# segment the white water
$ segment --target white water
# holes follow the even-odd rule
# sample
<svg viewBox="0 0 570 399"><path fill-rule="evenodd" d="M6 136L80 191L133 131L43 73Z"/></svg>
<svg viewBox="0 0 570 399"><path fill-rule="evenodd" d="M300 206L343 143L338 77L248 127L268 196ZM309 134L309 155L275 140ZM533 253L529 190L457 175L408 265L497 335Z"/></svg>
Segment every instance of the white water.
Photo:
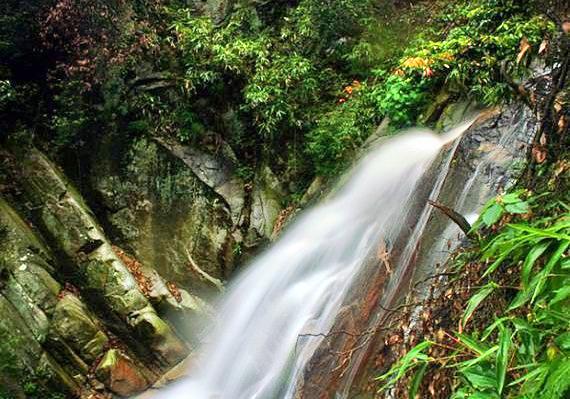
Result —
<svg viewBox="0 0 570 399"><path fill-rule="evenodd" d="M165 391L158 397L172 399L287 399L293 397L297 379L323 337L307 336L325 334L329 331L353 279L369 257L375 255L380 242L393 243L409 209L410 197L418 183L445 144L452 141L467 128L466 124L441 137L426 131L415 131L403 134L381 145L362 160L353 171L344 187L329 201L307 212L295 222L271 248L257 259L232 285L220 305L218 323L213 328L197 362L198 366L188 379Z"/></svg>

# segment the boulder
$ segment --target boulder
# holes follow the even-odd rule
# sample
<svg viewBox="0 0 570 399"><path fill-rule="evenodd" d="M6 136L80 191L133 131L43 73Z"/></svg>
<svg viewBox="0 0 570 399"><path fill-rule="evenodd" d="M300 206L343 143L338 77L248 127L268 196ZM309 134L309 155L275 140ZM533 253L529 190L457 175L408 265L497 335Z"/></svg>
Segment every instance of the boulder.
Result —
<svg viewBox="0 0 570 399"><path fill-rule="evenodd" d="M96 360L98 356L102 355L106 346L108 345L109 339L106 334L101 328L99 323L78 297L70 293L65 293L56 306L51 325L54 332L64 339L73 350L80 355L83 360L89 364Z"/></svg>
<svg viewBox="0 0 570 399"><path fill-rule="evenodd" d="M139 371L137 367L132 360L118 349L110 349L103 357L100 362L95 371L95 375L113 392L120 396L127 397L143 391L149 386L148 382Z"/></svg>
<svg viewBox="0 0 570 399"><path fill-rule="evenodd" d="M284 195L283 190L279 181L268 166L264 166L257 175L254 184L251 207L250 220L250 228L258 237L269 240L272 236L276 222L282 209L281 201Z"/></svg>

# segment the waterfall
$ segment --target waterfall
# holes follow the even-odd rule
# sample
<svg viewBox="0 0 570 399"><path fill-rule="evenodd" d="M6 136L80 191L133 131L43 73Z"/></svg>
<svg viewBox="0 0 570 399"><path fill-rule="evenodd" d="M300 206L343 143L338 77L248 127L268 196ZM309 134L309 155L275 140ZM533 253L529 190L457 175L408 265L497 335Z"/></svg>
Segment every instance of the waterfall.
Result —
<svg viewBox="0 0 570 399"><path fill-rule="evenodd" d="M400 232L403 221L409 219L414 190L445 145L454 142L469 125L465 124L442 136L426 131L411 131L388 140L372 151L350 172L345 184L333 197L298 218L284 233L280 239L245 270L233 283L219 305L218 317L189 377L161 393L158 397L172 399L281 399L294 397L297 381L319 344L330 330L355 277L370 259L377 256L380 244L388 251ZM434 190L438 190L442 182L436 182ZM401 271L394 270L395 276Z"/></svg>

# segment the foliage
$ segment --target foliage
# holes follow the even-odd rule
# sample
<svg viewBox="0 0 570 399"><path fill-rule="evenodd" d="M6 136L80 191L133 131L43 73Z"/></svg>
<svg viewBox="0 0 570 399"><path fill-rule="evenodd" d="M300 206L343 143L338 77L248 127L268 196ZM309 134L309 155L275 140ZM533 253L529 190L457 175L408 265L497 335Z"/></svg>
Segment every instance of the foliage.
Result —
<svg viewBox="0 0 570 399"><path fill-rule="evenodd" d="M548 195L538 202L539 196L524 198L528 193L516 191L491 200L486 206L476 228L493 228L497 232L481 243L481 261L487 265L484 275L489 282L478 290L468 302L462 319L461 328L465 329L472 315L493 291L504 289L492 279L498 270L508 268L518 273L518 284L516 292L499 317L486 326L470 333L464 332L457 333L454 339L457 344L452 356L455 361L445 367L453 369L459 381L452 398L498 398L502 397L523 398L565 398L570 391L570 382L567 377L570 369L570 266L568 255L570 244L570 208ZM407 368L401 360L381 379L397 376L392 381L402 377L410 369L409 364L418 365L424 363L440 361L422 354L427 344L439 345L427 341L410 350ZM532 212L541 212L544 217L529 219Z"/></svg>
<svg viewBox="0 0 570 399"><path fill-rule="evenodd" d="M469 95L486 105L495 105L513 96L504 73L512 74L511 78L519 77L525 72L525 65L522 61L538 51L538 44L554 29L553 25L530 4L524 7L515 2L504 0L480 0L450 5L439 13L439 28L419 35L413 44L408 47L389 75L382 70L376 72L381 88L376 90L378 99L378 109L385 115L389 116L398 127L415 123L427 95L431 95L443 85L450 91Z"/></svg>
<svg viewBox="0 0 570 399"><path fill-rule="evenodd" d="M330 111L324 112L316 122L316 126L307 134L307 152L314 161L317 173L322 174L334 174L342 170L348 154L357 149L368 136L370 127L376 122L376 115L366 85L355 80L351 85L345 87L341 99Z"/></svg>
<svg viewBox="0 0 570 399"><path fill-rule="evenodd" d="M347 142L357 146L381 118L388 117L393 127L400 128L416 124L428 101L443 86L461 96L468 95L486 105L494 105L512 98L513 92L507 80L522 76L526 69L523 61L538 51L538 45L553 29L553 25L530 5L523 7L514 2L503 0L477 0L479 1L454 3L440 11L437 22L414 40L404 51L400 58L391 63L385 59L380 60L377 68L371 65L371 79L360 95L360 100L347 101L346 105L330 115L328 119L309 134L308 149L319 173L337 173L339 161L346 158L353 148ZM359 54L348 54L347 58L354 61L362 57L360 52L372 49L372 44L363 41L353 49ZM324 140L314 140L323 136ZM512 74L508 79L505 73Z"/></svg>
<svg viewBox="0 0 570 399"><path fill-rule="evenodd" d="M0 328L0 381L6 382L5 377L14 382L14 387L0 385L0 399L13 399L15 394L11 389L17 389L29 399L65 399L65 395L60 393L58 389L49 385L50 379L50 375L44 371L38 370L29 371L16 354L14 348L21 344L21 340L12 334L8 334L4 329Z"/></svg>
<svg viewBox="0 0 570 399"><path fill-rule="evenodd" d="M10 103L14 100L15 94L13 86L9 80L0 80L0 110L5 110Z"/></svg>
<svg viewBox="0 0 570 399"><path fill-rule="evenodd" d="M512 91L502 75L501 68L515 78L524 72L525 63L551 28L532 4L521 6L517 1L495 0L419 2L409 6L386 1L378 3L367 0L303 0L296 2L236 3L222 23L181 2L108 0L97 2L82 0L51 0L42 4L28 0L30 13L22 16L11 8L5 18L6 28L0 34L13 53L16 48L15 31L22 18L37 21L27 39L47 63L39 75L30 78L40 80L39 112L26 109L18 118L37 112L37 120L27 122L54 146L80 148L103 133L167 135L182 142L205 146L223 141L230 145L245 167L254 168L260 159L272 158L281 163L275 167L306 181L316 174L337 175L383 117L389 117L394 128L416 125L429 100L444 86L458 96L468 94L489 105L507 99ZM16 93L24 93L21 83L11 84ZM10 75L0 72L0 80L13 82ZM224 118L232 113L232 123Z"/></svg>

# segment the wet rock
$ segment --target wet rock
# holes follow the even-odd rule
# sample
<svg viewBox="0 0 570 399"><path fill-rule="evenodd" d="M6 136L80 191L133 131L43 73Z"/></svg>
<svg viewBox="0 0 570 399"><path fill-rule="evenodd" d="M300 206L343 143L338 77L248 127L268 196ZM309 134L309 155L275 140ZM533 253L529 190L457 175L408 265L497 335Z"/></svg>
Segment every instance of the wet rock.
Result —
<svg viewBox="0 0 570 399"><path fill-rule="evenodd" d="M149 386L148 382L139 371L131 359L117 349L110 349L101 360L95 371L96 376L113 392L120 396L127 397L143 391Z"/></svg>
<svg viewBox="0 0 570 399"><path fill-rule="evenodd" d="M100 298L99 302L135 332L139 333L138 337L167 365L175 364L187 354L184 345L165 322L160 319L138 286L134 278L124 264L114 252L90 210L84 203L82 198L57 169L38 150L31 149L20 153L23 177L20 182L25 189L28 197L39 210L39 219L50 239L69 260L69 267L75 268L76 282L87 295L93 298ZM145 328L149 321L161 328Z"/></svg>
<svg viewBox="0 0 570 399"><path fill-rule="evenodd" d="M252 200L250 218L250 229L254 231L257 236L266 239L270 239L274 230L275 223L282 208L281 201L283 197L283 189L279 181L268 166L264 166L258 174L254 183L254 189L252 195Z"/></svg>

